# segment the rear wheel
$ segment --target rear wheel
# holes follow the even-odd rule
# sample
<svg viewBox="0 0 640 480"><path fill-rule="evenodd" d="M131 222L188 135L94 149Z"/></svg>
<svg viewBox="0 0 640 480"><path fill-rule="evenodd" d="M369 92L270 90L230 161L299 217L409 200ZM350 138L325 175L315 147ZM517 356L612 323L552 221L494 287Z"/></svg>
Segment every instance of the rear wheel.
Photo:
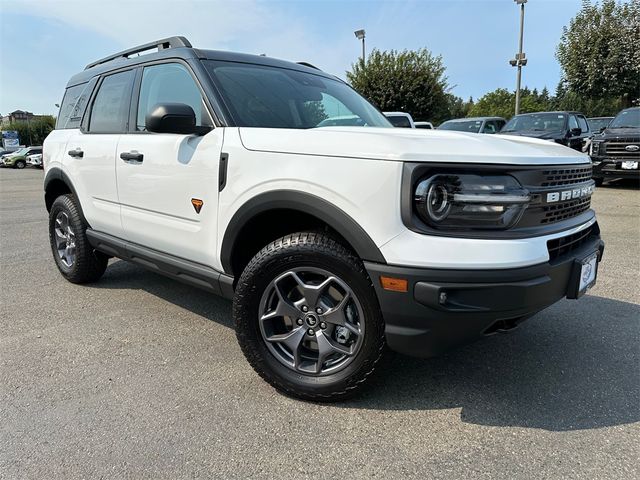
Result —
<svg viewBox="0 0 640 480"><path fill-rule="evenodd" d="M373 287L361 261L342 245L329 236L317 233L296 233L277 240L260 251L251 261L239 279L234 300L233 311L238 340L245 355L252 366L265 380L282 392L303 399L321 401L333 401L345 398L357 392L372 372L382 353L384 345L384 325Z"/></svg>
<svg viewBox="0 0 640 480"><path fill-rule="evenodd" d="M86 230L87 226L83 219L74 197L69 194L60 196L53 202L49 217L49 230L50 242L54 259L61 274L72 283L86 283L96 281L102 276L107 267L108 257L92 248L86 236Z"/></svg>

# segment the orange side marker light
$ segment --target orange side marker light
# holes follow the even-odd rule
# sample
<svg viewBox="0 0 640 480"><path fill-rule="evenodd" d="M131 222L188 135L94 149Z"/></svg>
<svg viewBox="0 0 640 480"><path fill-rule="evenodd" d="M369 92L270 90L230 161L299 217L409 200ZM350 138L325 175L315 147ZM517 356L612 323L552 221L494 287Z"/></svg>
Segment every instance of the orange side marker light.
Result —
<svg viewBox="0 0 640 480"><path fill-rule="evenodd" d="M396 278L383 276L380 276L380 280L382 288L386 290L400 292L408 292L408 281L405 279Z"/></svg>

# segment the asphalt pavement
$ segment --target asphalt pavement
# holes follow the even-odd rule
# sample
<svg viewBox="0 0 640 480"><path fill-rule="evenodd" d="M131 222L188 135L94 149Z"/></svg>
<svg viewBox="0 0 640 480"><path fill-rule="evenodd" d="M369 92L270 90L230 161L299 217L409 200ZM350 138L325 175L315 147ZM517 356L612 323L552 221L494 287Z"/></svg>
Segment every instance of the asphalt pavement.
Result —
<svg viewBox="0 0 640 480"><path fill-rule="evenodd" d="M389 353L365 393L350 402L328 405L300 402L279 394L257 376L243 358L232 328L229 302L115 259L100 282L87 286L74 286L61 278L51 257L42 189L42 170L0 170L0 479L123 478L140 479L217 478L549 478L587 478L640 479L640 189L628 182L597 189L593 201L607 247L596 287L579 301L565 300L540 313L510 334L496 335L435 359L420 360Z"/></svg>

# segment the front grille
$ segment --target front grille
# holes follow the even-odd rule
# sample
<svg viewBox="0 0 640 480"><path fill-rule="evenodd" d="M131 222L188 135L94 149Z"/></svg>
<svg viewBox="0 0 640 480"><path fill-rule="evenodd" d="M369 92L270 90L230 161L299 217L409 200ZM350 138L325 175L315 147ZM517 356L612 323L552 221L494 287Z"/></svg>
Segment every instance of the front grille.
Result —
<svg viewBox="0 0 640 480"><path fill-rule="evenodd" d="M591 199L589 198L579 199L551 205L543 207L544 216L540 221L541 224L553 223L574 217L586 211L590 208Z"/></svg>
<svg viewBox="0 0 640 480"><path fill-rule="evenodd" d="M640 146L640 144L636 138L634 141L625 141L605 142L601 147L601 152L604 145L604 152L607 156L611 156L621 158L625 158L636 159L640 158L640 150L635 151L631 152L626 150L626 147L631 145Z"/></svg>
<svg viewBox="0 0 640 480"><path fill-rule="evenodd" d="M543 187L572 185L590 180L592 176L592 166L585 167L562 169L544 170L543 174L545 177L541 185Z"/></svg>
<svg viewBox="0 0 640 480"><path fill-rule="evenodd" d="M599 234L599 227L595 224L587 228L576 233L567 236L554 239L547 241L547 247L550 260L553 260L578 249L590 240L592 236L595 236Z"/></svg>

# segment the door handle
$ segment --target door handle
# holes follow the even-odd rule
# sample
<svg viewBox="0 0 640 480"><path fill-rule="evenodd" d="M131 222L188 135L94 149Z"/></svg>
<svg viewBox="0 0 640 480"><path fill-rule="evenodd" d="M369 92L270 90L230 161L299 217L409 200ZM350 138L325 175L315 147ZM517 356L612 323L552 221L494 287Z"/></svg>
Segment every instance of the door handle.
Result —
<svg viewBox="0 0 640 480"><path fill-rule="evenodd" d="M120 158L125 161L143 162L143 155L144 154L133 151L134 152L123 152L120 154Z"/></svg>
<svg viewBox="0 0 640 480"><path fill-rule="evenodd" d="M74 149L76 150L69 150L68 153L69 156L77 158L83 158L84 151L83 153L83 151L79 149Z"/></svg>

